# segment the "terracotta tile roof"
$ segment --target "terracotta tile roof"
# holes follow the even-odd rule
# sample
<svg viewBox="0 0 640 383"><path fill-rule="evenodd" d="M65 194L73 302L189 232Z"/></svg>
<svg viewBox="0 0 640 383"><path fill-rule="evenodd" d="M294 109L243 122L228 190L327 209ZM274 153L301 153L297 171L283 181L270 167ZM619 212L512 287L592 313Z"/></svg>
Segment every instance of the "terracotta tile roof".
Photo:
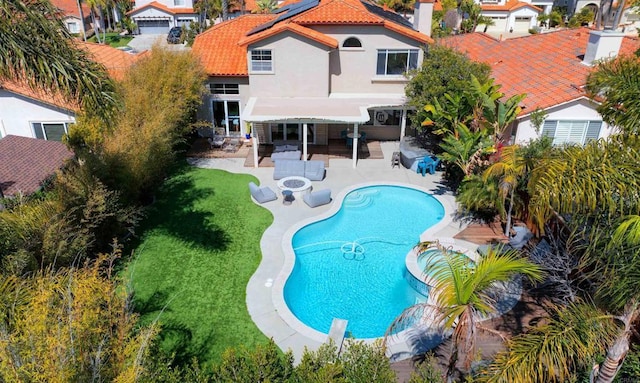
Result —
<svg viewBox="0 0 640 383"><path fill-rule="evenodd" d="M0 169L0 187L5 196L11 196L19 192L30 194L38 190L42 182L63 166L67 160L71 159L75 155L63 144L64 143L11 135L0 139L0 161L3 165Z"/></svg>
<svg viewBox="0 0 640 383"><path fill-rule="evenodd" d="M523 101L523 110L520 115L528 114L538 108L544 109L585 96L583 88L586 83L586 78L592 68L582 63L589 37L589 28L584 27L576 29L570 29L498 41L482 33L474 33L455 36L438 41L466 54L473 60L488 63L492 69L492 74L497 84L502 84L501 90L508 97L526 92L527 96ZM638 38L624 37L620 54L633 52L640 47L640 42Z"/></svg>
<svg viewBox="0 0 640 383"><path fill-rule="evenodd" d="M535 10L541 12L544 10L529 3L524 2L517 0L508 0L504 5L482 4L481 6L482 10L487 11L513 11L520 8L527 7Z"/></svg>
<svg viewBox="0 0 640 383"><path fill-rule="evenodd" d="M374 7L382 14L390 11L368 2L366 7L360 0L321 0L319 5L289 19L284 20L260 32L247 36L248 32L257 27L273 20L280 15L274 14L264 14L244 15L217 25L196 37L192 51L200 57L207 73L211 75L224 76L248 76L246 45L285 31L290 31L314 40L331 47L337 47L338 43L335 39L305 26L318 25L378 25L422 43L433 43L431 38L413 29L373 13L367 7Z"/></svg>
<svg viewBox="0 0 640 383"><path fill-rule="evenodd" d="M245 46L257 41L261 40L267 37L275 35L286 30L295 33L333 48L338 48L338 42L336 39L314 30L303 26L288 22L284 22L277 24L273 27L252 35L243 38L237 43L240 45Z"/></svg>
<svg viewBox="0 0 640 383"><path fill-rule="evenodd" d="M197 36L192 47L192 52L200 57L206 72L210 75L231 76L248 76L246 47L238 45L238 41L245 37L248 31L275 18L277 15L269 14L247 14L231 20L218 24Z"/></svg>
<svg viewBox="0 0 640 383"><path fill-rule="evenodd" d="M320 5L292 18L292 22L304 25L333 24L384 24L384 19L367 11L361 1L357 0L321 0Z"/></svg>
<svg viewBox="0 0 640 383"><path fill-rule="evenodd" d="M55 7L61 10L65 16L73 16L79 19L80 18L80 14L77 1L75 0L51 0L51 4ZM90 7L84 2L82 2L83 17L84 15L85 19L90 17Z"/></svg>
<svg viewBox="0 0 640 383"><path fill-rule="evenodd" d="M110 76L117 80L121 80L125 72L131 65L144 56L145 52L141 54L134 55L106 45L82 42L76 42L79 47L87 50L95 61L105 66ZM53 93L47 90L31 88L27 83L23 82L5 80L0 82L0 88L2 88L21 95L30 98L70 111L77 111L80 106L76 103L66 101L61 95Z"/></svg>
<svg viewBox="0 0 640 383"><path fill-rule="evenodd" d="M134 14L145 9L152 7L160 10L172 15L179 14L190 14L195 13L193 8L170 8L163 4L153 1L149 3L137 8L131 10L126 13L128 15Z"/></svg>

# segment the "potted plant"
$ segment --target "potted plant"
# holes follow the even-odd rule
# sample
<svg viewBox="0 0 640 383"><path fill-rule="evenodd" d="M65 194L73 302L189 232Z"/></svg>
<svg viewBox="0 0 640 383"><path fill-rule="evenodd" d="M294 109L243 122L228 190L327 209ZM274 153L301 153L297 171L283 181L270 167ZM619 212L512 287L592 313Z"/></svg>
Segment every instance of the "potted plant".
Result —
<svg viewBox="0 0 640 383"><path fill-rule="evenodd" d="M251 139L251 124L247 122L245 131L246 131L245 137L247 140Z"/></svg>

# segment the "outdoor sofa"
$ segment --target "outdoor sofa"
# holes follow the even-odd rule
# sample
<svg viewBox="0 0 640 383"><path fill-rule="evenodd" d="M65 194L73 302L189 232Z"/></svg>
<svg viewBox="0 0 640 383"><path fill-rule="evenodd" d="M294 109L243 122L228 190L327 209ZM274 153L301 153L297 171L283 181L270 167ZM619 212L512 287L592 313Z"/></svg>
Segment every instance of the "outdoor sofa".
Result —
<svg viewBox="0 0 640 383"><path fill-rule="evenodd" d="M280 159L274 163L274 174L273 176L274 180L279 180L286 177L295 176L304 177L312 181L320 181L324 179L325 169L324 161L320 161L314 160L306 161L291 159Z"/></svg>
<svg viewBox="0 0 640 383"><path fill-rule="evenodd" d="M300 160L302 154L298 144L287 144L281 143L283 144L274 144L274 149L271 156L271 160L274 162L281 159L292 160Z"/></svg>

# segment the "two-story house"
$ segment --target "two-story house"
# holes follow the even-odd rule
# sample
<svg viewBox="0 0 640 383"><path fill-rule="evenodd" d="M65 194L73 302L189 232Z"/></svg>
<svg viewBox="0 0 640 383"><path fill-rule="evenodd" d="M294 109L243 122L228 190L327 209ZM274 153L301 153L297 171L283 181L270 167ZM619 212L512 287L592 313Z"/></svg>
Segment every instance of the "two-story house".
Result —
<svg viewBox="0 0 640 383"><path fill-rule="evenodd" d="M306 158L307 145L327 145L329 138L339 138L342 130L366 132L368 137L381 139L398 138L405 133L407 110L404 88L408 80L404 73L421 65L424 45L433 42L429 36L433 5L432 0L421 0L416 3L416 28L400 15L366 0L305 0L286 5L273 13L244 15L217 25L195 38L193 50L201 59L209 78L208 83L210 94L205 97L200 118L211 120L213 125L224 129L226 134L239 136L251 130L254 139L265 144L276 140L299 141L303 147L303 158Z"/></svg>
<svg viewBox="0 0 640 383"><path fill-rule="evenodd" d="M519 33L526 32L537 25L537 16L542 13L550 13L553 2L540 0L527 0L523 1L517 0L474 0L481 5L482 11L482 15L491 19L495 25L485 27L487 32L504 33ZM484 30L485 26L481 25L476 29L480 31Z"/></svg>
<svg viewBox="0 0 640 383"><path fill-rule="evenodd" d="M137 24L138 33L143 34L167 34L172 27L180 26L184 25L188 26L191 22L196 22L200 19L198 13L193 10L193 0L136 0L134 8L126 14Z"/></svg>
<svg viewBox="0 0 640 383"><path fill-rule="evenodd" d="M65 26L70 33L82 36L83 33L90 37L94 33L90 14L91 10L88 4L84 2L80 2L82 9L82 16L78 5L79 3L75 0L52 0L51 3L55 8L59 9Z"/></svg>

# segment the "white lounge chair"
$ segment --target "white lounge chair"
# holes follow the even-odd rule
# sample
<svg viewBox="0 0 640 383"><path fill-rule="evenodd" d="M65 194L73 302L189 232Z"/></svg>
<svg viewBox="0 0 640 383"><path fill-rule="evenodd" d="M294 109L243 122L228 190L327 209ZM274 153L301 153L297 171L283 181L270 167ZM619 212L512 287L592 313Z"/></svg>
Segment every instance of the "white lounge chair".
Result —
<svg viewBox="0 0 640 383"><path fill-rule="evenodd" d="M331 201L331 189L324 189L314 192L308 193L303 196L303 201L309 206L313 208L330 203Z"/></svg>

